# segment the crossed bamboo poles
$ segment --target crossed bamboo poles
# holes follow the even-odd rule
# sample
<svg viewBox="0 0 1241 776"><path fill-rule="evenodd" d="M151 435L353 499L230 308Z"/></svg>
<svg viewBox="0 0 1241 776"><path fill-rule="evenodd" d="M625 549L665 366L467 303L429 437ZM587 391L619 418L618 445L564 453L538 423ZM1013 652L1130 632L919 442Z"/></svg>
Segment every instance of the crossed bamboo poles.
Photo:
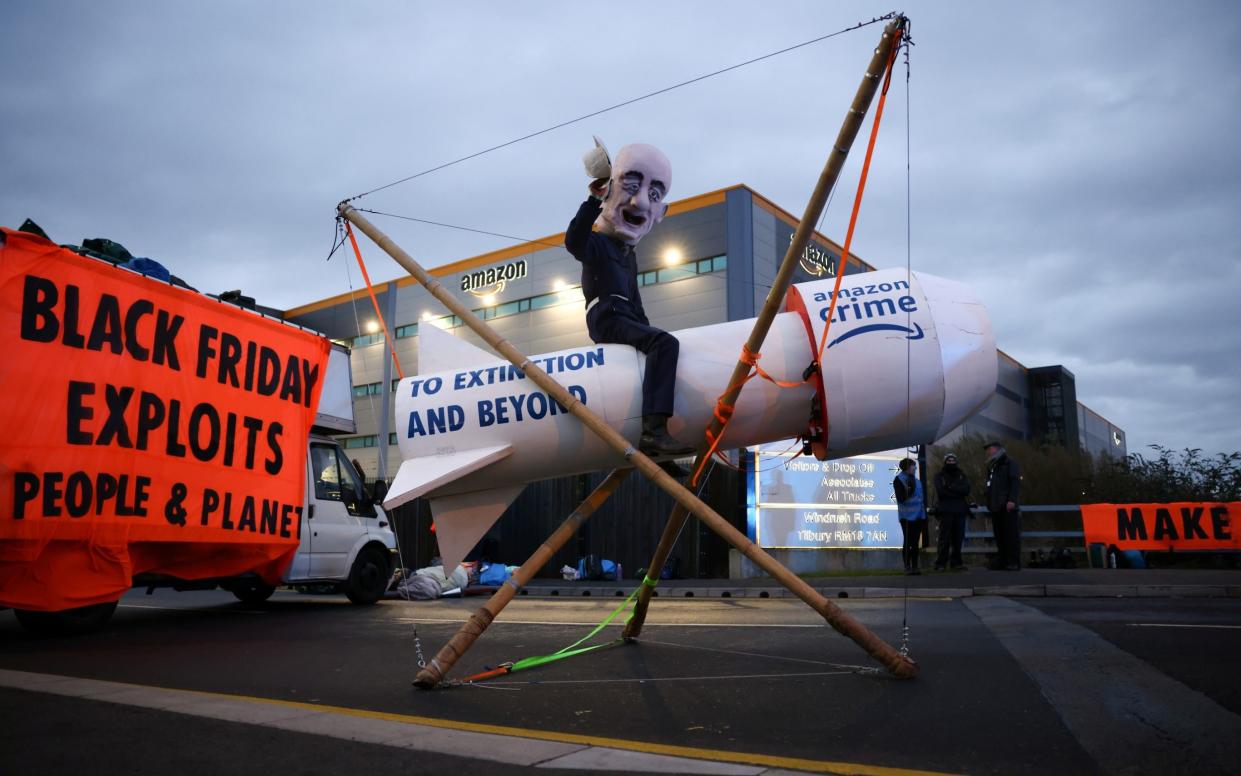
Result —
<svg viewBox="0 0 1241 776"><path fill-rule="evenodd" d="M919 671L916 662L893 648L773 558L662 469L466 307L434 277L347 202L339 204L337 212L367 235L485 342L620 454L635 468L672 497L676 503L648 570L661 569L689 513L695 516L821 615L834 629L853 640L897 678L914 678ZM781 306L799 256L803 253L880 83L895 54L908 20L899 16L886 25L795 234L745 347L750 353L758 353ZM615 469L515 573L464 625L416 676L415 685L426 690L435 687L517 593L618 487L631 469ZM635 639L641 630L655 582L647 573L624 635ZM744 356L738 362L721 403L734 406L752 365ZM717 439L724 424L713 418L709 435ZM700 462L709 449L706 444L698 451ZM846 255L841 257L838 272L843 272Z"/></svg>

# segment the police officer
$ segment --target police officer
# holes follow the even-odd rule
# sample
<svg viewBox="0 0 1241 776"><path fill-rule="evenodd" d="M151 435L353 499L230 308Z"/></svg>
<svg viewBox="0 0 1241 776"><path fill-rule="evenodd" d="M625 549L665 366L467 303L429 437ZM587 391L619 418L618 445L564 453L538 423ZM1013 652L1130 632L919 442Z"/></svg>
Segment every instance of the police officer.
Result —
<svg viewBox="0 0 1241 776"><path fill-rule="evenodd" d="M565 247L582 265L582 289L586 304L586 323L592 342L630 345L647 356L643 386L643 428L639 443L640 452L652 457L689 455L695 449L669 436L666 425L672 413L679 345L677 338L649 324L640 296L634 247L666 213L666 196L671 182L670 162L662 152L650 145L634 144L623 147L612 164L597 137L596 148L584 158L588 172L594 179L589 188L590 195L581 206L566 231ZM597 222L598 232L591 230Z"/></svg>
<svg viewBox="0 0 1241 776"><path fill-rule="evenodd" d="M1003 445L997 440L986 444L984 448L988 456L987 469L987 507L992 520L993 532L997 547L997 558L991 568L1013 571L1021 569L1021 531L1019 502L1021 479L1020 467L1016 461L1009 457Z"/></svg>

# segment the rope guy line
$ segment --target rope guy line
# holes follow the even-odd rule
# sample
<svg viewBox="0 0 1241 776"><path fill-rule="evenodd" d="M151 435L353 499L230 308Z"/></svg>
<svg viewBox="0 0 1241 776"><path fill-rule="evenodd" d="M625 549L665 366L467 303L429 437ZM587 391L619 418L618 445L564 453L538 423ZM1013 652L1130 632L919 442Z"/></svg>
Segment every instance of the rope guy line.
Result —
<svg viewBox="0 0 1241 776"><path fill-rule="evenodd" d="M895 11L882 16L809 40L775 51L693 78L654 91L551 126L438 165L347 198L343 202L349 202L449 167L580 122L675 90L753 64L860 29L879 22L890 20L898 15Z"/></svg>
<svg viewBox="0 0 1241 776"><path fill-rule="evenodd" d="M469 232L488 236L492 236L515 241L522 244L540 245L553 248L564 248L564 242L554 243L520 237L469 227L430 220L361 208L355 208L360 212L446 228Z"/></svg>

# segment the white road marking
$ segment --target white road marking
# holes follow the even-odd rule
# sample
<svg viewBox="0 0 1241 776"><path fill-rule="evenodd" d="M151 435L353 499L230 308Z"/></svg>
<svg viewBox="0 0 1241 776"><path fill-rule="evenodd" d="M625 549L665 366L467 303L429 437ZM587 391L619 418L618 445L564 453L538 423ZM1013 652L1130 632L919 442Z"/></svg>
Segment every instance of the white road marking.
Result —
<svg viewBox="0 0 1241 776"><path fill-rule="evenodd" d="M170 607L135 604L118 604L118 608L137 609L199 613L265 615L267 612L261 611L238 609L219 609L184 607Z"/></svg>
<svg viewBox="0 0 1241 776"><path fill-rule="evenodd" d="M518 681L508 680L488 680L485 684L496 685L529 685L534 684L545 685L584 684L638 684L664 682L723 680L762 679L782 679L829 676L852 675L854 671L828 671L826 672L813 672L778 674L707 675L697 676L658 677L603 679L575 679Z"/></svg>
<svg viewBox="0 0 1241 776"><path fill-rule="evenodd" d="M1228 625L1194 624L1161 623L1128 623L1127 625L1131 627L1173 628L1221 629L1234 629L1241 630L1241 625Z"/></svg>
<svg viewBox="0 0 1241 776"><path fill-rule="evenodd" d="M826 623L816 624L760 624L738 623L660 623L647 621L643 627L697 627L720 628L792 628L819 629L828 627ZM507 619L496 619L491 625L506 624L541 625L587 627L598 625L598 621L547 621L515 620ZM396 618L397 622L420 624L432 623L451 624L460 624L466 622L468 618L454 619L436 619L420 617L418 618ZM616 622L606 627L622 627L624 623Z"/></svg>

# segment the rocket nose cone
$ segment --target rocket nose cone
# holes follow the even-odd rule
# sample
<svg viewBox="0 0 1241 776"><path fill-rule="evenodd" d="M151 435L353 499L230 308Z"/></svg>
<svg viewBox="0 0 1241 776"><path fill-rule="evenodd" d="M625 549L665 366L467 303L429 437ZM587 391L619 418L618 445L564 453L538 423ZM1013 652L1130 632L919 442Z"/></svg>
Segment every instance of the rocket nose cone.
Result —
<svg viewBox="0 0 1241 776"><path fill-rule="evenodd" d="M973 290L964 284L932 275L917 273L919 283L924 293L936 331L942 358L944 381L944 413L935 438L942 437L980 409L993 396L997 382L997 358L994 334L987 311Z"/></svg>

